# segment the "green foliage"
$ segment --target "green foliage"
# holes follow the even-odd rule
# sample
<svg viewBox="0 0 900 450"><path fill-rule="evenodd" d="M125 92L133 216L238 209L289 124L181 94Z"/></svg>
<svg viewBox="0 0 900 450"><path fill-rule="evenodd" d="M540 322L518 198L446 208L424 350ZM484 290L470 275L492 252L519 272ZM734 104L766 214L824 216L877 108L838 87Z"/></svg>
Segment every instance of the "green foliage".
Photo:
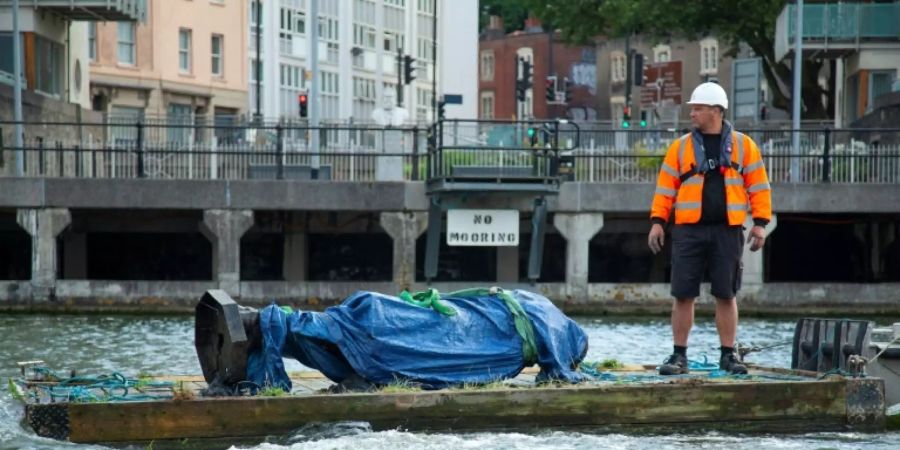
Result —
<svg viewBox="0 0 900 450"><path fill-rule="evenodd" d="M274 386L267 386L260 390L258 395L265 397L279 397L286 396L289 394L280 387Z"/></svg>
<svg viewBox="0 0 900 450"><path fill-rule="evenodd" d="M406 379L401 379L397 378L391 383L381 387L379 391L382 393L407 393L421 391L421 388L413 383Z"/></svg>
<svg viewBox="0 0 900 450"><path fill-rule="evenodd" d="M605 359L599 364L601 368L608 369L620 369L624 368L624 364L615 359Z"/></svg>
<svg viewBox="0 0 900 450"><path fill-rule="evenodd" d="M728 49L723 54L735 55L740 43L744 43L763 59L763 71L773 95L773 106L789 110L792 79L791 61L776 61L774 50L776 19L787 3L785 0L698 0L689 2L681 0L525 0L525 6L544 22L557 24L565 40L575 43L589 43L599 36L619 38L635 34L644 36L658 43L678 38L693 40L709 35L717 36ZM825 118L830 113L822 99L823 95L829 98L828 103L833 102L834 87L820 87L817 80L823 61L807 60L803 64L804 83L803 98L805 118Z"/></svg>
<svg viewBox="0 0 900 450"><path fill-rule="evenodd" d="M488 26L490 15L495 15L499 16L503 19L504 31L508 33L522 29L528 14L527 6L522 1L516 0L480 0L479 25L479 30L482 31Z"/></svg>

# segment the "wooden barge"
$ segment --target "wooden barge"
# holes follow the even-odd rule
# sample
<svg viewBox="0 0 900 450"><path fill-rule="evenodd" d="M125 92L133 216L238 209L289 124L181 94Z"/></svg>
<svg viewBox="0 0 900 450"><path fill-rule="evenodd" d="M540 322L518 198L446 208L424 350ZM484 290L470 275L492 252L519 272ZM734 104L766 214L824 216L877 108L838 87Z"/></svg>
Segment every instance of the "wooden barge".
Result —
<svg viewBox="0 0 900 450"><path fill-rule="evenodd" d="M574 385L535 385L535 370L527 370L514 379L492 385L428 391L399 386L374 392L332 393L327 389L333 384L317 372L291 373L294 388L288 395L205 398L198 394L206 385L202 377L174 377L155 379L170 382L172 387L143 389L148 398L141 401L67 401L39 395L40 384L25 382L11 383L25 407L26 422L38 435L78 443L97 443L115 446L153 443L154 448L194 446L199 448L226 447L235 443L261 442L274 436L287 436L297 429L312 424L349 421L367 421L374 430L394 429L440 431L526 430L567 428L664 430L668 428L779 432L838 431L851 430L882 431L886 425L884 380L818 374L813 372L753 367L749 376L711 376L711 372L698 372L683 376L659 378L652 366L628 366L612 371L603 371L598 381Z"/></svg>

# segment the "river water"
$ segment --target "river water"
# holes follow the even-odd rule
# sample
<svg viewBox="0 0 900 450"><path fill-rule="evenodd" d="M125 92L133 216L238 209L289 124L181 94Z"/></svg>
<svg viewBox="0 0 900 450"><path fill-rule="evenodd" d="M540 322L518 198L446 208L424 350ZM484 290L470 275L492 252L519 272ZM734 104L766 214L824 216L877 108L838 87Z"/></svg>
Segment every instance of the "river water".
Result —
<svg viewBox="0 0 900 450"><path fill-rule="evenodd" d="M7 378L19 376L14 362L41 358L57 371L75 370L84 375L98 375L117 371L134 378L141 372L153 374L201 374L193 346L193 318L188 316L20 315L0 315L0 376L5 384ZM375 432L365 423L352 422L311 426L260 445L235 448L270 449L368 449L372 448L407 449L590 449L605 448L628 449L722 448L735 449L783 448L792 449L900 449L900 433L816 433L783 435L706 433L664 434L622 434L599 430L577 432L548 430L525 433L415 433L396 430ZM589 361L615 358L620 361L659 363L671 350L671 334L667 317L641 318L604 317L578 319L590 337ZM22 425L22 407L3 388L0 392L0 449L51 449L62 448L82 450L103 448L98 446L69 444L38 437ZM739 331L739 341L762 346L787 342L792 338L794 319L743 319ZM710 319L699 318L691 336L689 358L702 360L705 352L713 362L718 358L716 324ZM765 365L785 367L790 364L790 345L786 345L750 355L747 360ZM303 367L292 361L287 370L299 370Z"/></svg>

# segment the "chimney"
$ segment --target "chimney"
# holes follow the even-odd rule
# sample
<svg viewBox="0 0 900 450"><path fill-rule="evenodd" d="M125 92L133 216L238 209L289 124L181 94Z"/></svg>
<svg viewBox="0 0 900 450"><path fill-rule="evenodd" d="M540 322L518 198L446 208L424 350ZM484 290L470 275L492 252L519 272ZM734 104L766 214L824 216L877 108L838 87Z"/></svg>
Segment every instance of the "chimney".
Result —
<svg viewBox="0 0 900 450"><path fill-rule="evenodd" d="M502 17L497 15L492 15L489 17L489 21L488 30L502 30L504 29Z"/></svg>
<svg viewBox="0 0 900 450"><path fill-rule="evenodd" d="M543 31L541 20L530 13L528 17L525 21L525 26L524 31L527 33L542 33Z"/></svg>

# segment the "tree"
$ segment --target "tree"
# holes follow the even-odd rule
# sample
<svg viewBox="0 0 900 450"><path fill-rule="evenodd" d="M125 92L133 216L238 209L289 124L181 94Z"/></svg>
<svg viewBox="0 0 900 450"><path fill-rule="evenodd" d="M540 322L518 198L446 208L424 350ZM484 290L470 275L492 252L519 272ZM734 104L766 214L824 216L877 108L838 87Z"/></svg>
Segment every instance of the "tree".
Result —
<svg viewBox="0 0 900 450"><path fill-rule="evenodd" d="M494 15L499 16L503 19L504 31L508 33L514 31L522 29L525 20L528 14L528 9L521 1L513 0L480 0L479 27L480 31L485 29L488 24L490 16Z"/></svg>
<svg viewBox="0 0 900 450"><path fill-rule="evenodd" d="M778 16L788 2L784 0L698 0L687 2L680 0L525 0L526 7L546 23L561 24L560 30L567 42L584 43L598 36L623 37L633 33L661 41L677 38L693 40L713 34L728 47L727 55L734 56L742 42L763 60L763 72L772 93L772 106L791 111L792 60L775 61L775 24ZM803 63L802 105L804 118L821 119L829 117L834 109L835 78L831 76L828 87L820 85L818 79L821 70L828 61L805 59Z"/></svg>

